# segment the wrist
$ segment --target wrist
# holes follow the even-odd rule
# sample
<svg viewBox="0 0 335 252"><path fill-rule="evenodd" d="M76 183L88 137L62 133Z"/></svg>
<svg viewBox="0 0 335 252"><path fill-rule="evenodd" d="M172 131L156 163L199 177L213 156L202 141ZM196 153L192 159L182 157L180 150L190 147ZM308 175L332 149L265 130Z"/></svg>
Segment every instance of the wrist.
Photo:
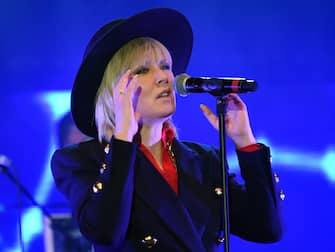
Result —
<svg viewBox="0 0 335 252"><path fill-rule="evenodd" d="M252 145L257 144L257 142L254 136L252 135L250 136L240 137L233 139L234 144L236 149L241 149L248 146Z"/></svg>

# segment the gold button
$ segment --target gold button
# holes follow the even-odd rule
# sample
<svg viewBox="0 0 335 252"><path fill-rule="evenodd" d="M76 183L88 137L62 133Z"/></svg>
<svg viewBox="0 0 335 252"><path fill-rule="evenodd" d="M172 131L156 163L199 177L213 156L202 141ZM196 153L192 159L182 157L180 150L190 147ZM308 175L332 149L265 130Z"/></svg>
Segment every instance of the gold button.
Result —
<svg viewBox="0 0 335 252"><path fill-rule="evenodd" d="M93 186L92 188L94 193L98 193L98 192L102 191L103 185L101 182L96 182Z"/></svg>
<svg viewBox="0 0 335 252"><path fill-rule="evenodd" d="M146 246L147 248L151 248L156 245L156 244L158 241L158 240L150 235L145 236L147 237L143 237L145 238L141 240L142 244Z"/></svg>
<svg viewBox="0 0 335 252"><path fill-rule="evenodd" d="M223 243L225 239L224 237L218 237L217 240L218 243Z"/></svg>
<svg viewBox="0 0 335 252"><path fill-rule="evenodd" d="M223 194L222 188L218 187L214 189L214 190L217 196L218 195L219 196Z"/></svg>
<svg viewBox="0 0 335 252"><path fill-rule="evenodd" d="M101 166L100 170L100 174L102 174L107 167L107 164L103 163Z"/></svg>
<svg viewBox="0 0 335 252"><path fill-rule="evenodd" d="M280 199L283 200L285 199L285 194L282 189L280 192Z"/></svg>
<svg viewBox="0 0 335 252"><path fill-rule="evenodd" d="M110 144L107 144L104 149L104 151L107 155L109 152L110 148Z"/></svg>
<svg viewBox="0 0 335 252"><path fill-rule="evenodd" d="M150 235L147 236L143 239L146 241L152 240L152 236Z"/></svg>
<svg viewBox="0 0 335 252"><path fill-rule="evenodd" d="M274 179L276 183L279 183L280 179L279 180L279 175L276 173L274 173Z"/></svg>

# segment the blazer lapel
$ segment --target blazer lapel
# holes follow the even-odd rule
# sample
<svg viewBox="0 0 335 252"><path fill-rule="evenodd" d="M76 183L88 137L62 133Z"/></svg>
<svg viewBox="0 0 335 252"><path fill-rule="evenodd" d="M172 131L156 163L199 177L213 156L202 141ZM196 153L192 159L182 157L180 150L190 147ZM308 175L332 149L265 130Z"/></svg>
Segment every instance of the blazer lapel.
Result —
<svg viewBox="0 0 335 252"><path fill-rule="evenodd" d="M185 145L175 140L173 147L176 155L178 169L179 189L179 198L182 203L187 209L192 219L192 221L196 229L200 236L202 236L205 230L205 226L208 221L209 217L211 213L210 208L212 196L208 185L204 183L204 181L202 169L206 168L203 163L204 163L200 156L194 151Z"/></svg>
<svg viewBox="0 0 335 252"><path fill-rule="evenodd" d="M139 163L136 168L135 173L135 193L152 208L152 209L161 219L168 229L170 229L180 240L183 243L192 251L206 251L202 243L200 234L197 231L187 210L178 197L148 159L146 159L142 153L138 152L138 156L137 160Z"/></svg>

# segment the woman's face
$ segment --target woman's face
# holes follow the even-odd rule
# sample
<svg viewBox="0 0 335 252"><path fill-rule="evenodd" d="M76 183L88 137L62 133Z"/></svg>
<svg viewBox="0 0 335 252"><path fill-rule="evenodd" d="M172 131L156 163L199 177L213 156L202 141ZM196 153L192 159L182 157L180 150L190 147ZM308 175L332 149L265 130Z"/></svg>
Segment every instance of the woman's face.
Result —
<svg viewBox="0 0 335 252"><path fill-rule="evenodd" d="M138 91L134 98L135 111L140 112L142 123L147 124L158 122L163 122L173 114L176 108L174 88L173 87L173 83L174 77L172 71L172 65L170 56L163 55L163 53L158 53L156 49L155 51L146 51L139 59L135 61L134 67L132 69L133 74L138 74Z"/></svg>

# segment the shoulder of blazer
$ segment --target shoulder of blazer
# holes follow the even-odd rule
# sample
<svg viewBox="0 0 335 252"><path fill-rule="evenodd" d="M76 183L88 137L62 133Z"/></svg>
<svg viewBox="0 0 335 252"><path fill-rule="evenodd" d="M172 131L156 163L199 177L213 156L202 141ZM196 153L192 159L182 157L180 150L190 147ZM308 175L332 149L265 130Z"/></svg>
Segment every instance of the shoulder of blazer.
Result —
<svg viewBox="0 0 335 252"><path fill-rule="evenodd" d="M89 160L95 162L99 162L104 159L104 148L103 144L102 144L95 139L94 139L76 144L70 145L60 149L56 150L54 154L53 155L53 159L56 158L71 159L74 161L85 160Z"/></svg>
<svg viewBox="0 0 335 252"><path fill-rule="evenodd" d="M218 150L216 147L204 144L196 143L197 142L184 141L180 141L176 140L175 143L177 147L178 148L191 154L196 155L201 155L199 156L206 155L217 155Z"/></svg>

